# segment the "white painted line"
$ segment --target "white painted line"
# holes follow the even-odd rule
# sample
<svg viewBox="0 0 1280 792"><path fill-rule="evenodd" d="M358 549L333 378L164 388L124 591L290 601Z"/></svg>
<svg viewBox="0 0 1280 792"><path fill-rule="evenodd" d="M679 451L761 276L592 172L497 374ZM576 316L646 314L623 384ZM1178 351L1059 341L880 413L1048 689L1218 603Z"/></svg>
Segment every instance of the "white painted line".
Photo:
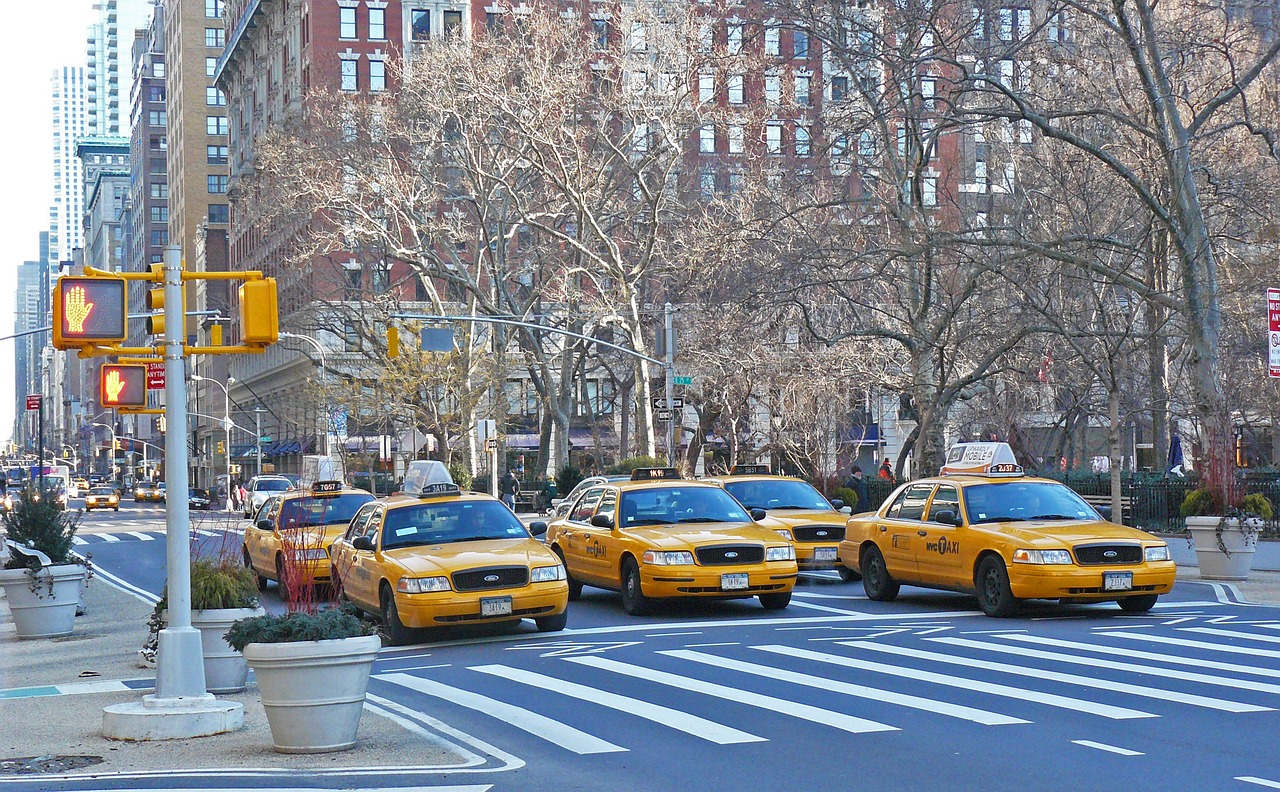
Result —
<svg viewBox="0 0 1280 792"><path fill-rule="evenodd" d="M761 737L681 711L560 679L514 667L499 665L470 666L472 670L557 693L629 714L719 744L732 744L768 741Z"/></svg>
<svg viewBox="0 0 1280 792"><path fill-rule="evenodd" d="M84 539L78 536L72 537L73 545L85 545L89 543Z"/></svg>
<svg viewBox="0 0 1280 792"><path fill-rule="evenodd" d="M896 727L804 704L680 675L621 662L601 657L576 657L564 659L575 663L673 687L680 690L688 690L721 699L779 713L855 734L898 731ZM662 653L679 657L695 653L676 650ZM713 660L719 659L707 655Z"/></svg>
<svg viewBox="0 0 1280 792"><path fill-rule="evenodd" d="M980 650L1048 660L1054 662L1089 666L1149 676L1160 677L1240 689L1280 696L1280 685L1212 675L1148 665L1127 663L1063 653L1037 650L1022 646L1000 645L966 639L942 637L926 639L934 642Z"/></svg>
<svg viewBox="0 0 1280 792"><path fill-rule="evenodd" d="M137 532L128 532L127 535L132 536L142 541L155 541L155 537L145 533Z"/></svg>
<svg viewBox="0 0 1280 792"><path fill-rule="evenodd" d="M1162 623L1163 626L1170 626L1191 621L1194 621L1196 617L1180 617L1163 622Z"/></svg>
<svg viewBox="0 0 1280 792"><path fill-rule="evenodd" d="M159 597L109 573L100 567L94 567L94 575L101 578L104 582L124 592L140 599L148 604L153 605L159 602Z"/></svg>
<svg viewBox="0 0 1280 792"><path fill-rule="evenodd" d="M999 629L997 630L986 630L966 631L962 631L961 634L995 634L1024 633L1028 630L1014 629Z"/></svg>
<svg viewBox="0 0 1280 792"><path fill-rule="evenodd" d="M1184 632L1192 632L1223 637L1245 639L1259 642L1280 644L1280 636L1263 635L1239 631L1214 628L1196 627L1191 628L1180 628Z"/></svg>
<svg viewBox="0 0 1280 792"><path fill-rule="evenodd" d="M836 595L798 590L793 590L793 596L816 599L858 600L867 600L866 595Z"/></svg>
<svg viewBox="0 0 1280 792"><path fill-rule="evenodd" d="M824 612L848 615L856 612L850 610L830 607L802 601L796 601L793 599L790 604L791 607L797 607Z"/></svg>
<svg viewBox="0 0 1280 792"><path fill-rule="evenodd" d="M1123 638L1179 646L1186 648L1197 649L1280 659L1280 651L1261 649L1252 647L1228 645L1163 636L1147 634L1133 634L1121 632L1096 633L1110 637Z"/></svg>
<svg viewBox="0 0 1280 792"><path fill-rule="evenodd" d="M674 637L681 636L700 635L703 633L699 631L692 631L688 632L660 633L645 634L645 637L653 638Z"/></svg>
<svg viewBox="0 0 1280 792"><path fill-rule="evenodd" d="M1251 776L1241 776L1234 779L1242 782L1273 789L1280 789L1280 782L1265 779Z"/></svg>
<svg viewBox="0 0 1280 792"><path fill-rule="evenodd" d="M1233 673L1280 678L1280 670L1205 659L1179 656L1119 647L1106 646L1027 635L1006 635L1001 637L1029 643L1073 649L1134 659L1141 659L1231 672Z"/></svg>
<svg viewBox="0 0 1280 792"><path fill-rule="evenodd" d="M105 541L111 543L116 543L120 541L120 539L112 534L106 533L101 534L97 534Z"/></svg>
<svg viewBox="0 0 1280 792"><path fill-rule="evenodd" d="M718 643L708 643L686 644L686 648L699 648L706 647L729 646L733 646L740 645L739 642L722 642Z"/></svg>
<svg viewBox="0 0 1280 792"><path fill-rule="evenodd" d="M1144 753L1101 743L1089 740L1072 740L1073 744L1096 749L1125 756L1141 756L1145 755Z"/></svg>
<svg viewBox="0 0 1280 792"><path fill-rule="evenodd" d="M1092 714L1115 720L1159 717L1151 713L1059 695L951 675L879 663L871 661L783 646L759 646L753 648L793 657L827 663L851 669L867 671L1010 698L1020 701L1030 701L1054 707Z"/></svg>
<svg viewBox="0 0 1280 792"><path fill-rule="evenodd" d="M361 787L362 792L487 792L493 788L492 784L475 785L421 786L401 787ZM287 786L270 788L282 792L326 792L333 792L332 788L304 787L297 787ZM163 792L208 792L208 788L179 788L165 786ZM142 792L138 790L119 789L114 792Z"/></svg>
<svg viewBox="0 0 1280 792"><path fill-rule="evenodd" d="M442 663L443 664L413 666L409 667L399 667L387 669L382 673L404 672L407 671L426 670L438 668L450 667L452 665L447 663Z"/></svg>
<svg viewBox="0 0 1280 792"><path fill-rule="evenodd" d="M871 642L854 640L842 642L842 645L906 657L987 670L1044 680L1056 681L1088 688L1101 689L1165 701L1171 701L1211 709L1237 713L1272 711L1271 708L1239 702L1183 693L1173 690L1126 683L1032 667L1027 667L981 660Z"/></svg>
<svg viewBox="0 0 1280 792"><path fill-rule="evenodd" d="M590 754L627 751L627 749L534 712L478 694L419 677L396 673L374 675L375 679L400 686L486 714L535 736L579 754Z"/></svg>
<svg viewBox="0 0 1280 792"><path fill-rule="evenodd" d="M716 667L729 669L773 680L779 680L817 689L958 718L986 725L1005 725L1030 723L1026 720L989 711L912 695L883 690L775 667L745 662L703 653L677 650L658 653Z"/></svg>

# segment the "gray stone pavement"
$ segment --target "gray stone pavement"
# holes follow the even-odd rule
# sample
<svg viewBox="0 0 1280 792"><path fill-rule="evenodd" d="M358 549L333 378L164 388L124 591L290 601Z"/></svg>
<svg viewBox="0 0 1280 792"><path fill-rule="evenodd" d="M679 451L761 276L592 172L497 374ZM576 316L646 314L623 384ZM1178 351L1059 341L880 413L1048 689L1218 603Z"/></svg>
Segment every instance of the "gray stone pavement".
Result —
<svg viewBox="0 0 1280 792"><path fill-rule="evenodd" d="M1201 581L1197 567L1179 565L1178 577L1180 581L1209 582L1232 586L1238 591L1244 601L1254 604L1280 605L1280 572L1255 570L1251 572L1248 581Z"/></svg>

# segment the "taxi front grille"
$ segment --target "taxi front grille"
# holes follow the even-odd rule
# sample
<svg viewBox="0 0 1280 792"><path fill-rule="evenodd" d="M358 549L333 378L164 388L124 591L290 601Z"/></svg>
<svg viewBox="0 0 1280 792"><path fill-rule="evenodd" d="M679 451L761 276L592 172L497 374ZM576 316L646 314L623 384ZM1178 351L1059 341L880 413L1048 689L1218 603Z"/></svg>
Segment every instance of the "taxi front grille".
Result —
<svg viewBox="0 0 1280 792"><path fill-rule="evenodd" d="M735 565L761 563L764 559L764 547L759 545L720 545L696 548L697 561L703 565Z"/></svg>
<svg viewBox="0 0 1280 792"><path fill-rule="evenodd" d="M795 541L800 542L834 542L843 539L843 528L836 526L800 526L792 529Z"/></svg>
<svg viewBox="0 0 1280 792"><path fill-rule="evenodd" d="M1097 544L1095 545L1077 545L1073 549L1077 562L1081 565L1125 565L1143 563L1143 548L1139 545L1117 544Z"/></svg>
<svg viewBox="0 0 1280 792"><path fill-rule="evenodd" d="M505 566L503 567L490 567L460 571L452 574L453 587L458 591L472 591L520 587L527 585L529 577L528 566Z"/></svg>

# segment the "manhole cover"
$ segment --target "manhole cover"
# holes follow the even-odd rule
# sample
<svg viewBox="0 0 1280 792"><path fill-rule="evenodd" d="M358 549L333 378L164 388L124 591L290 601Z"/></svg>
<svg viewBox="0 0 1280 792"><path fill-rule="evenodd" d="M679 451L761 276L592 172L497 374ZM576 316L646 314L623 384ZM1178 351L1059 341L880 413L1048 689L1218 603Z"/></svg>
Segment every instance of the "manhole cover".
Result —
<svg viewBox="0 0 1280 792"><path fill-rule="evenodd" d="M0 760L0 774L16 774L20 775L31 774L62 773L79 769L102 763L104 759L100 756L80 755L62 755L58 756L46 756L28 757Z"/></svg>

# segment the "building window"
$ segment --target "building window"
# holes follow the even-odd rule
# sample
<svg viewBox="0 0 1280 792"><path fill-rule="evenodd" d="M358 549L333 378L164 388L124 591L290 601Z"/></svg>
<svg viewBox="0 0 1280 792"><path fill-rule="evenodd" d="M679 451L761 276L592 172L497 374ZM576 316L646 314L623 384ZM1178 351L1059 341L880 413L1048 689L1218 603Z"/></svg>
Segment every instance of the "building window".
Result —
<svg viewBox="0 0 1280 792"><path fill-rule="evenodd" d="M370 75L370 91L379 92L386 90L386 77L385 62L380 60L371 60L369 65Z"/></svg>
<svg viewBox="0 0 1280 792"><path fill-rule="evenodd" d="M206 106L226 106L227 102L224 94L216 87L206 87Z"/></svg>
<svg viewBox="0 0 1280 792"><path fill-rule="evenodd" d="M167 136L159 136L151 138L151 149L155 151L167 151Z"/></svg>
<svg viewBox="0 0 1280 792"><path fill-rule="evenodd" d="M795 152L797 157L808 157L811 153L811 142L810 133L807 127L800 125L796 125L795 130Z"/></svg>
<svg viewBox="0 0 1280 792"><path fill-rule="evenodd" d="M768 123L765 128L765 134L766 150L768 154L777 156L782 154L782 126L778 123Z"/></svg>
<svg viewBox="0 0 1280 792"><path fill-rule="evenodd" d="M150 184L150 197L154 199L167 199L169 196L169 187L167 182L155 182Z"/></svg>
<svg viewBox="0 0 1280 792"><path fill-rule="evenodd" d="M386 11L382 8L369 8L369 40L385 40L385 17Z"/></svg>
<svg viewBox="0 0 1280 792"><path fill-rule="evenodd" d="M699 174L699 190L701 199L705 202L709 202L714 199L716 184L715 171L705 170Z"/></svg>
<svg viewBox="0 0 1280 792"><path fill-rule="evenodd" d="M924 110L932 112L935 108L936 80L933 78L921 78L921 85L922 106Z"/></svg>
<svg viewBox="0 0 1280 792"><path fill-rule="evenodd" d="M811 77L804 75L797 75L794 80L795 94L795 100L798 105L807 106L810 104L810 89Z"/></svg>
<svg viewBox="0 0 1280 792"><path fill-rule="evenodd" d="M974 177L974 181L978 188L978 192L986 192L988 181L988 170L986 161L981 159L975 160Z"/></svg>
<svg viewBox="0 0 1280 792"><path fill-rule="evenodd" d="M168 244L169 237L167 229L158 229L150 231L150 243L152 247L160 247Z"/></svg>
<svg viewBox="0 0 1280 792"><path fill-rule="evenodd" d="M744 152L745 129L742 125L733 125L728 127L728 153L733 154L740 154Z"/></svg>
<svg viewBox="0 0 1280 792"><path fill-rule="evenodd" d="M154 223L167 223L169 219L168 207L155 206L150 208L150 221Z"/></svg>
<svg viewBox="0 0 1280 792"><path fill-rule="evenodd" d="M699 127L699 152L706 154L715 153L715 139L714 126L710 124L705 124Z"/></svg>
<svg viewBox="0 0 1280 792"><path fill-rule="evenodd" d="M161 102L165 101L165 90L163 86L148 86L148 101L153 102Z"/></svg>
<svg viewBox="0 0 1280 792"><path fill-rule="evenodd" d="M630 47L633 52L643 52L647 50L647 30L644 22L632 22L631 26Z"/></svg>
<svg viewBox="0 0 1280 792"><path fill-rule="evenodd" d="M779 105L781 100L781 78L776 75L766 75L765 80L765 89L764 89L766 104L773 106Z"/></svg>
<svg viewBox="0 0 1280 792"><path fill-rule="evenodd" d="M205 43L206 47L225 48L225 29L220 28L205 28Z"/></svg>
<svg viewBox="0 0 1280 792"><path fill-rule="evenodd" d="M358 76L357 72L358 62L354 60L343 60L341 63L341 82L340 86L341 90L349 92L358 90Z"/></svg>
<svg viewBox="0 0 1280 792"><path fill-rule="evenodd" d="M228 135L228 122L226 116L206 116L206 131L208 135Z"/></svg>
<svg viewBox="0 0 1280 792"><path fill-rule="evenodd" d="M730 104L739 105L743 104L745 100L744 91L744 87L745 79L742 74L728 76L728 100Z"/></svg>
<svg viewBox="0 0 1280 792"><path fill-rule="evenodd" d="M349 322L344 324L343 338L345 351L350 352L355 352L360 350L360 334L355 324Z"/></svg>
<svg viewBox="0 0 1280 792"><path fill-rule="evenodd" d="M798 59L807 59L809 56L809 37L807 32L802 30L797 30L793 32L793 47L794 57Z"/></svg>
<svg viewBox="0 0 1280 792"><path fill-rule="evenodd" d="M596 51L603 51L607 49L609 36L609 21L601 19L592 19L594 44Z"/></svg>
<svg viewBox="0 0 1280 792"><path fill-rule="evenodd" d="M357 39L356 8L352 7L343 7L339 9L339 18L340 28L339 35L340 39Z"/></svg>
<svg viewBox="0 0 1280 792"><path fill-rule="evenodd" d="M430 10L419 9L411 10L411 30L412 40L416 42L422 42L429 41L431 36L431 14Z"/></svg>
<svg viewBox="0 0 1280 792"><path fill-rule="evenodd" d="M210 223L223 224L229 223L229 204L208 204L208 220Z"/></svg>
<svg viewBox="0 0 1280 792"><path fill-rule="evenodd" d="M217 66L218 59L214 57L205 57L206 65L205 71L206 73L206 77L212 77L215 75Z"/></svg>
<svg viewBox="0 0 1280 792"><path fill-rule="evenodd" d="M443 14L443 33L446 41L456 41L461 36L463 20L461 11L455 10L446 10Z"/></svg>
<svg viewBox="0 0 1280 792"><path fill-rule="evenodd" d="M764 50L766 55L775 56L780 56L780 27L774 23L766 27L764 31Z"/></svg>
<svg viewBox="0 0 1280 792"><path fill-rule="evenodd" d="M832 77L831 86L831 100L834 102L844 101L848 96L848 77L841 75Z"/></svg>
<svg viewBox="0 0 1280 792"><path fill-rule="evenodd" d="M709 24L704 24L699 27L698 40L698 51L702 53L708 53L712 51L714 40L714 32Z"/></svg>
<svg viewBox="0 0 1280 792"><path fill-rule="evenodd" d="M730 22L727 26L727 53L730 55L738 55L742 53L744 26L741 22Z"/></svg>
<svg viewBox="0 0 1280 792"><path fill-rule="evenodd" d="M167 126L167 111L148 111L148 124L152 126Z"/></svg>
<svg viewBox="0 0 1280 792"><path fill-rule="evenodd" d="M227 192L228 180L228 175L207 175L207 191L211 194L224 194Z"/></svg>
<svg viewBox="0 0 1280 792"><path fill-rule="evenodd" d="M502 14L490 11L491 12L486 12L486 28L489 33L496 33L501 30L502 18Z"/></svg>
<svg viewBox="0 0 1280 792"><path fill-rule="evenodd" d="M228 162L228 147L224 145L207 145L207 164L214 165L226 165Z"/></svg>
<svg viewBox="0 0 1280 792"><path fill-rule="evenodd" d="M938 180L936 176L924 176L921 183L921 198L922 206L927 207L935 207L937 204L937 182Z"/></svg>
<svg viewBox="0 0 1280 792"><path fill-rule="evenodd" d="M224 13L224 4L223 0L205 0L205 18L221 18Z"/></svg>
<svg viewBox="0 0 1280 792"><path fill-rule="evenodd" d="M152 73L155 78L165 78L165 62L154 62L152 65Z"/></svg>
<svg viewBox="0 0 1280 792"><path fill-rule="evenodd" d="M699 91L699 102L711 102L714 98L714 75L710 74L700 74L698 79Z"/></svg>

